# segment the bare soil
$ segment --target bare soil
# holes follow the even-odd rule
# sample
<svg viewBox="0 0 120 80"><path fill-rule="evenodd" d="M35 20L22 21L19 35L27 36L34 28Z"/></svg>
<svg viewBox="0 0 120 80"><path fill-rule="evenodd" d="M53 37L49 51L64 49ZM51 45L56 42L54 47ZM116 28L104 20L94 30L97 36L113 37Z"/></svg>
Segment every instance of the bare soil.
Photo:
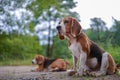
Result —
<svg viewBox="0 0 120 80"><path fill-rule="evenodd" d="M120 76L116 75L117 74L112 75L108 75L100 77L92 77L84 76L82 77L68 76L67 72L63 71L65 72L31 72L32 69L35 69L35 66L0 66L0 80L120 80Z"/></svg>

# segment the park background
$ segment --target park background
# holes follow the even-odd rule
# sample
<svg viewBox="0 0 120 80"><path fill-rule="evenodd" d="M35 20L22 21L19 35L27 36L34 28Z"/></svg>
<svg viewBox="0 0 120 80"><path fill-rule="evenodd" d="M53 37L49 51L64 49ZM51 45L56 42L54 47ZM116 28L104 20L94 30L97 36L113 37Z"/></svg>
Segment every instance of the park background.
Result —
<svg viewBox="0 0 120 80"><path fill-rule="evenodd" d="M100 10L97 6L101 7L103 3L107 5L101 8L107 7L105 11L101 11L102 13L107 12L110 14L109 10L112 9L106 6L110 3L109 2L97 3L101 5L95 5L96 7L95 11L92 17L86 16L90 23L85 25L84 21L85 22L86 22L81 13L82 13L82 8L80 7L77 8L79 2L80 4L82 0L31 0L0 0L0 65L31 65L31 61L34 57L36 55L41 54L47 57L52 58L63 58L70 62L71 63L72 61L71 54L67 46L67 40L61 41L58 37L57 33L56 26L61 18L68 16L71 16L75 18L81 23L83 30L88 36L89 38L95 42L103 49L107 51L112 55L115 60L116 64L120 64L120 20L118 16L117 18L115 14L111 15L111 20L110 24L112 25L107 25L106 21L103 20L101 16L94 15L97 14ZM91 14L92 10L86 8L83 10L88 11L86 14ZM119 14L119 7L115 9ZM105 17L108 15L100 14ZM85 6L88 6L86 5L90 2L86 2ZM110 0L114 2L115 2L115 0ZM113 2L112 6L113 4L115 5Z"/></svg>

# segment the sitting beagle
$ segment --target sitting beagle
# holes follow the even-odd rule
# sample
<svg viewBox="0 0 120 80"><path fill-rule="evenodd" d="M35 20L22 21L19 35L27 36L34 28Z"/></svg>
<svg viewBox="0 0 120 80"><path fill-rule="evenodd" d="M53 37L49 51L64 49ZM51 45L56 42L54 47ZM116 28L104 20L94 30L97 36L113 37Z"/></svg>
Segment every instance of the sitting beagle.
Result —
<svg viewBox="0 0 120 80"><path fill-rule="evenodd" d="M76 71L76 66L77 62L81 63L79 65L79 69L78 67L77 72L76 74L80 76L81 76L85 73L86 75L86 73L93 76L99 76L107 74L114 74L115 72L116 66L114 60L111 55L107 52L106 52L99 47L98 46L98 45L89 39L86 34L82 31L82 27L81 26L77 20L71 17L68 17L61 19L57 27L58 33L59 38L62 40L66 37L68 40L68 47L72 53L73 59L73 71Z"/></svg>
<svg viewBox="0 0 120 80"><path fill-rule="evenodd" d="M37 64L38 66L36 70L33 71L45 71L43 70L47 71L45 70L50 71L66 71L67 67L69 64L68 62L63 59L60 58L56 59L51 59L45 58L45 57L41 55L39 55L35 56L35 57L32 61L33 64Z"/></svg>

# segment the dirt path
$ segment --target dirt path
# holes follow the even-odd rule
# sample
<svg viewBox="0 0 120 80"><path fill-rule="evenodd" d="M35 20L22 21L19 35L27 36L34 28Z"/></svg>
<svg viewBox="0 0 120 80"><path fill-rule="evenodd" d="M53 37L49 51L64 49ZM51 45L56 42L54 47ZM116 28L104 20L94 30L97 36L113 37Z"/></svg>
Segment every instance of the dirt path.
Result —
<svg viewBox="0 0 120 80"><path fill-rule="evenodd" d="M92 78L94 77L85 77L87 76L81 77L75 77L69 76L68 77L67 72L31 72L31 68L32 69L36 68L33 66L1 66L0 69L0 80L120 80L120 77L116 75L109 75L102 77Z"/></svg>

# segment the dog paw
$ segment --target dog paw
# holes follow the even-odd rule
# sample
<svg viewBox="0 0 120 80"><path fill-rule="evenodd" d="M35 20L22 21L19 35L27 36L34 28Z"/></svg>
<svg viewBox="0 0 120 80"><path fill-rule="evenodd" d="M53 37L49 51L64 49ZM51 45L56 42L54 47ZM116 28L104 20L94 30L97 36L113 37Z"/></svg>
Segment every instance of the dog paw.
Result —
<svg viewBox="0 0 120 80"><path fill-rule="evenodd" d="M96 77L96 72L91 72L87 74L91 75L89 76Z"/></svg>
<svg viewBox="0 0 120 80"><path fill-rule="evenodd" d="M78 71L71 70L67 70L68 76L72 76L76 74L77 72Z"/></svg>
<svg viewBox="0 0 120 80"><path fill-rule="evenodd" d="M98 72L93 71L95 72L90 72L89 74L90 76L97 77L105 75L105 73L104 72L96 71Z"/></svg>
<svg viewBox="0 0 120 80"><path fill-rule="evenodd" d="M82 73L77 72L76 74L75 72L75 76L79 77L85 75Z"/></svg>
<svg viewBox="0 0 120 80"><path fill-rule="evenodd" d="M37 70L36 69L32 69L29 71L33 72L37 72Z"/></svg>

